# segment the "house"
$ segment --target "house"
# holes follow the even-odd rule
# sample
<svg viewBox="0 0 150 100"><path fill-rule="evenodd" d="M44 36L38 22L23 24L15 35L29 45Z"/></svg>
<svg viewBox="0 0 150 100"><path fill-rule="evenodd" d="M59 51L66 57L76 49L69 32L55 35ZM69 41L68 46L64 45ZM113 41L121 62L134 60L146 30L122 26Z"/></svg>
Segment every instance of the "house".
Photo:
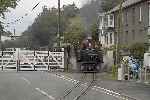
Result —
<svg viewBox="0 0 150 100"><path fill-rule="evenodd" d="M150 36L150 2L149 0L126 0L122 5L122 17L121 15L122 24L121 33L118 33L119 34L118 39L119 45L126 46L130 46L136 43L147 43L148 41L148 33ZM99 40L101 43L103 48L108 48L111 50L106 51L108 52L113 51L109 48L111 48L116 44L117 37L118 27L119 26L118 22L120 5L119 5L107 12L101 13L99 13ZM149 39L150 37L149 35ZM150 40L149 41L150 43ZM114 52L113 53L114 55Z"/></svg>
<svg viewBox="0 0 150 100"><path fill-rule="evenodd" d="M99 36L99 40L104 48L109 48L109 47L114 45L115 43L114 36L115 38L115 33L114 28L115 30L114 25L114 15L112 14L102 13L100 14L99 15L99 32L100 30Z"/></svg>
<svg viewBox="0 0 150 100"><path fill-rule="evenodd" d="M105 52L104 59L104 68L106 68L106 70L110 70L112 66L114 63L114 50L111 49L115 44L115 26L114 15L113 13L111 14L106 12L104 13L100 13L99 16L99 40L102 45L102 46L104 49L108 49L109 48L109 50L106 51L108 52Z"/></svg>

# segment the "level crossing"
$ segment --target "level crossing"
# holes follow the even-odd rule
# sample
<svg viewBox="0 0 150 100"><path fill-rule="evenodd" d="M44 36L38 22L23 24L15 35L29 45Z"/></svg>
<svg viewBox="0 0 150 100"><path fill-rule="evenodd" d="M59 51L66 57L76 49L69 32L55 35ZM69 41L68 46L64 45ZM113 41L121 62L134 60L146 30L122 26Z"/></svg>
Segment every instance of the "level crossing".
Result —
<svg viewBox="0 0 150 100"><path fill-rule="evenodd" d="M35 71L40 70L45 70L58 69L62 69L63 71L64 67L64 50L62 47L61 51L57 51L43 50L44 51L40 50L27 50L19 48L7 48L6 50L0 51L0 66L1 70L15 70L20 71L27 70L31 70Z"/></svg>

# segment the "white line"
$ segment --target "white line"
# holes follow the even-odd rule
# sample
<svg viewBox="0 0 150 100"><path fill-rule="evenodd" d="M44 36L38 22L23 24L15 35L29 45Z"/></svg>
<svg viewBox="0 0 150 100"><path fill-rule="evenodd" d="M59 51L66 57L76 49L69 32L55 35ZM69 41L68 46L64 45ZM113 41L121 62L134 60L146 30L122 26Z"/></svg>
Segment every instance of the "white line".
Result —
<svg viewBox="0 0 150 100"><path fill-rule="evenodd" d="M55 98L44 91L39 88L35 88L37 91L46 96L51 100L55 100Z"/></svg>
<svg viewBox="0 0 150 100"><path fill-rule="evenodd" d="M25 83L26 81L29 86L31 83L29 80L24 77L21 77L21 79L25 81Z"/></svg>
<svg viewBox="0 0 150 100"><path fill-rule="evenodd" d="M115 91L104 88L103 87L93 86L93 88L92 89L103 93L108 95L113 96L117 98L119 98L123 100L126 99L126 98L122 97L121 94ZM68 82L76 83L80 81L73 79L72 79L66 76L62 75L56 75L57 77L62 79L65 80L70 81ZM87 86L87 83L82 83L84 84L80 84L83 86ZM127 100L128 100L129 99L127 99Z"/></svg>

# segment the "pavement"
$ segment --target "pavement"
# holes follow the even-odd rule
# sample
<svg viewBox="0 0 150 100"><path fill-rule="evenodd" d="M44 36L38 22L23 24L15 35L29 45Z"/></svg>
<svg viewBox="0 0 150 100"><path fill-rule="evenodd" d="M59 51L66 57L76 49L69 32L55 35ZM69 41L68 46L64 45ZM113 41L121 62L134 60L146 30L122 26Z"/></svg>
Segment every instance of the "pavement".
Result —
<svg viewBox="0 0 150 100"><path fill-rule="evenodd" d="M60 73L50 73L42 71L35 71L37 72L31 71L32 72L26 71L17 72L15 71L1 71L0 74L0 100L61 100L59 98L63 96L66 89L69 89L79 82L78 80L75 80L71 78L65 77L67 76L60 75ZM71 94L69 95L65 98L61 99L62 100L128 100L118 94L113 92L114 91L109 91L101 87L96 86L91 87L88 92L83 95L80 99L76 99L81 93L82 91L86 89L90 82L88 81L87 80L86 84L82 83L81 86L76 88L72 90Z"/></svg>

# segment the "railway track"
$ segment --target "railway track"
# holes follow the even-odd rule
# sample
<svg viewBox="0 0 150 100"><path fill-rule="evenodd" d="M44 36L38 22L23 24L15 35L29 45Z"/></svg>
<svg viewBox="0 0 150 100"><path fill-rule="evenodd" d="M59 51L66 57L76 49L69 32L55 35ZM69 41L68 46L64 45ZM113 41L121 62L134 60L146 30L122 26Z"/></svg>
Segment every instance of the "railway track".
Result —
<svg viewBox="0 0 150 100"><path fill-rule="evenodd" d="M68 89L64 90L64 94L60 97L57 99L55 100L63 100L70 94L71 94L72 91L77 88L81 87L82 83L86 80L87 76L87 73L83 73L83 74L80 79L77 83L72 86L74 87L66 88Z"/></svg>
<svg viewBox="0 0 150 100"><path fill-rule="evenodd" d="M97 77L96 73L92 73L89 75L92 75L92 80L90 77L90 80L87 80L87 75L88 77L89 73L83 73L81 76L79 81L74 82L74 85L71 87L64 90L64 94L57 98L54 100L66 100L69 95L72 94L73 90L74 92L76 88L80 88L82 90L80 90L78 95L73 95L76 96L72 99L68 99L71 100L80 100L83 96L87 95L87 93L91 90L95 90L111 96L118 98L120 100L140 100L138 99L122 93L119 93L115 91L108 89L98 86L96 86ZM89 81L88 83L86 82L85 84L85 81Z"/></svg>
<svg viewBox="0 0 150 100"><path fill-rule="evenodd" d="M90 91L95 84L96 80L96 73L92 73L92 80L88 86L86 88L82 90L80 94L76 96L73 100L78 100L83 96L85 96L88 92L89 91Z"/></svg>

